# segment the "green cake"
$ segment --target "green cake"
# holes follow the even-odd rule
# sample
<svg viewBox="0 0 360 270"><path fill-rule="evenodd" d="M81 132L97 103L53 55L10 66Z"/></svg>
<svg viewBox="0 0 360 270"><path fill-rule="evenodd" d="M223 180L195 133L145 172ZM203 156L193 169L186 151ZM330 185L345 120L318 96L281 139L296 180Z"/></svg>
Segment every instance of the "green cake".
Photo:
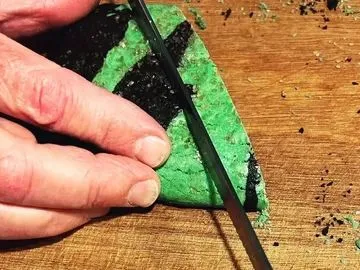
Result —
<svg viewBox="0 0 360 270"><path fill-rule="evenodd" d="M185 119L176 98L176 90L171 87L157 59L151 52L148 44L132 17L128 6L107 4L101 6L80 21L70 26L23 41L25 45L63 66L75 71L87 79L115 94L130 100L142 108L157 120L167 131L172 143L172 152L168 160L162 167L157 169L162 185L159 202L178 206L222 208L223 203L212 181L207 175L187 126ZM169 50L178 66L181 75L193 97L194 102L204 122L239 196L247 211L260 211L266 214L269 204L266 196L264 180L249 139L224 83L204 44L184 16L180 9L172 5L155 4L147 6Z"/></svg>

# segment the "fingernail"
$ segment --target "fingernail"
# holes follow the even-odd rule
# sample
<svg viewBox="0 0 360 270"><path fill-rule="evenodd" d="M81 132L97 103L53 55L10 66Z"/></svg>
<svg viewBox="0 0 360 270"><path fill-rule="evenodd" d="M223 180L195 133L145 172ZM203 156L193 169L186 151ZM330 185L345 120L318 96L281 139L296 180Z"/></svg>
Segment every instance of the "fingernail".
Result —
<svg viewBox="0 0 360 270"><path fill-rule="evenodd" d="M133 206L146 207L147 207L151 205L155 202L158 197L159 193L160 190L158 181L154 180L148 180L140 182L139 182L134 185L130 190L128 196L128 203Z"/></svg>
<svg viewBox="0 0 360 270"><path fill-rule="evenodd" d="M136 158L143 162L152 167L157 167L163 164L169 155L170 151L168 143L158 137L152 136L147 137L143 138L136 142Z"/></svg>

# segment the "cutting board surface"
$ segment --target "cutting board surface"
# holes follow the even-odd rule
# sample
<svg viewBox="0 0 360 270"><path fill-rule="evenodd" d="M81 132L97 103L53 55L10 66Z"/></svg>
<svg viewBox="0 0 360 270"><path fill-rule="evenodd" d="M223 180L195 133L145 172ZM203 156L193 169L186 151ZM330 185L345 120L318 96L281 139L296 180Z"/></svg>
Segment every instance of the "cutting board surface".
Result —
<svg viewBox="0 0 360 270"><path fill-rule="evenodd" d="M270 11L260 10L257 2L224 0L224 4L211 0L190 3L169 0L164 2L177 4L190 19L188 8L192 6L198 7L207 23L207 30L196 30L206 45L213 60L217 64L247 130L263 171L271 207L271 225L266 229L256 230L275 269L357 269L360 262L360 253L355 250L354 240L360 237L360 232L347 224L331 226L326 238L322 234L328 220L350 214L359 219L355 212L360 210L360 130L360 86L353 82L360 82L360 21L351 16L344 16L341 9L300 16L299 1L290 2L269 0L265 3ZM116 213L110 218L97 221L67 235L49 240L17 242L0 242L0 269L251 269L248 259L225 211L208 212L204 210L184 209L157 205L149 213ZM227 21L224 14L229 7L232 11ZM352 7L360 6L360 1L351 1ZM320 2L315 8L319 11L324 5ZM323 217L326 221L316 222Z"/></svg>

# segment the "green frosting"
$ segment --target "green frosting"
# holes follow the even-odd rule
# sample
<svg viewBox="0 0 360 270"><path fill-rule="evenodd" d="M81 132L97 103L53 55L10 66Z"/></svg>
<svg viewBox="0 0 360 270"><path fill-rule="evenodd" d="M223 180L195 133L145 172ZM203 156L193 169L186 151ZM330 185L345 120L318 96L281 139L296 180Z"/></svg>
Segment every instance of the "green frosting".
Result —
<svg viewBox="0 0 360 270"><path fill-rule="evenodd" d="M179 71L185 83L194 85L196 91L195 104L205 124L218 152L231 179L242 203L244 203L248 171L248 160L252 151L250 142L243 125L232 102L225 85L217 71L216 66L210 58L207 50L199 36L195 33L190 41L182 61ZM191 135L187 127L184 116L181 112L170 124L167 130L168 135L172 142L172 153L167 162L157 170L162 183L160 201L177 205L201 207L223 207L222 201L212 180L208 178ZM149 50L149 46L135 23L131 21L123 41L108 53L101 71L96 75L93 82L100 86L112 91L128 70L138 62ZM172 5L161 5L157 4L147 6L163 38L166 38L185 17L177 7ZM258 199L258 210L266 211L268 204L265 192L265 184L260 169L257 167L260 183L256 188Z"/></svg>

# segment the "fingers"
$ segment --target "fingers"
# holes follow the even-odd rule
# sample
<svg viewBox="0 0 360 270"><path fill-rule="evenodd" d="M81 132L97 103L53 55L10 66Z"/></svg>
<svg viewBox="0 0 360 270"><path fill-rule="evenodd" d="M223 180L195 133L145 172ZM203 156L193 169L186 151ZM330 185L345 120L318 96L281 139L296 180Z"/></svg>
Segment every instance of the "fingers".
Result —
<svg viewBox="0 0 360 270"><path fill-rule="evenodd" d="M27 140L27 141L35 143L36 141L36 139L32 133L23 127L17 124L0 117L0 128L14 136L20 139Z"/></svg>
<svg viewBox="0 0 360 270"><path fill-rule="evenodd" d="M94 155L88 151L78 148L53 145L41 145L18 139L5 131L0 130L0 202L17 205L46 208L69 209L82 209L131 206L147 207L154 203L160 193L160 185L157 174L149 167L137 161L124 157L105 154Z"/></svg>
<svg viewBox="0 0 360 270"><path fill-rule="evenodd" d="M98 4L99 0L79 0L75 1L69 0L34 0L16 1L0 0L0 32L13 38L35 34L48 29L52 27L56 27L70 23L79 19L88 13Z"/></svg>
<svg viewBox="0 0 360 270"><path fill-rule="evenodd" d="M116 154L121 154L138 160L152 167L160 166L168 157L170 152L170 145L169 140L165 132L159 124L142 110L132 103L103 89L99 88L72 72L62 68L25 48L13 41L0 34L0 59L4 59L0 63L0 73L5 75L0 78L0 112L51 130L73 136L95 144L107 151Z"/></svg>
<svg viewBox="0 0 360 270"><path fill-rule="evenodd" d="M55 236L67 232L84 224L91 220L91 219L105 215L109 209L82 210L55 210L47 209L29 208L16 206L0 203L0 240L19 240L48 237Z"/></svg>

